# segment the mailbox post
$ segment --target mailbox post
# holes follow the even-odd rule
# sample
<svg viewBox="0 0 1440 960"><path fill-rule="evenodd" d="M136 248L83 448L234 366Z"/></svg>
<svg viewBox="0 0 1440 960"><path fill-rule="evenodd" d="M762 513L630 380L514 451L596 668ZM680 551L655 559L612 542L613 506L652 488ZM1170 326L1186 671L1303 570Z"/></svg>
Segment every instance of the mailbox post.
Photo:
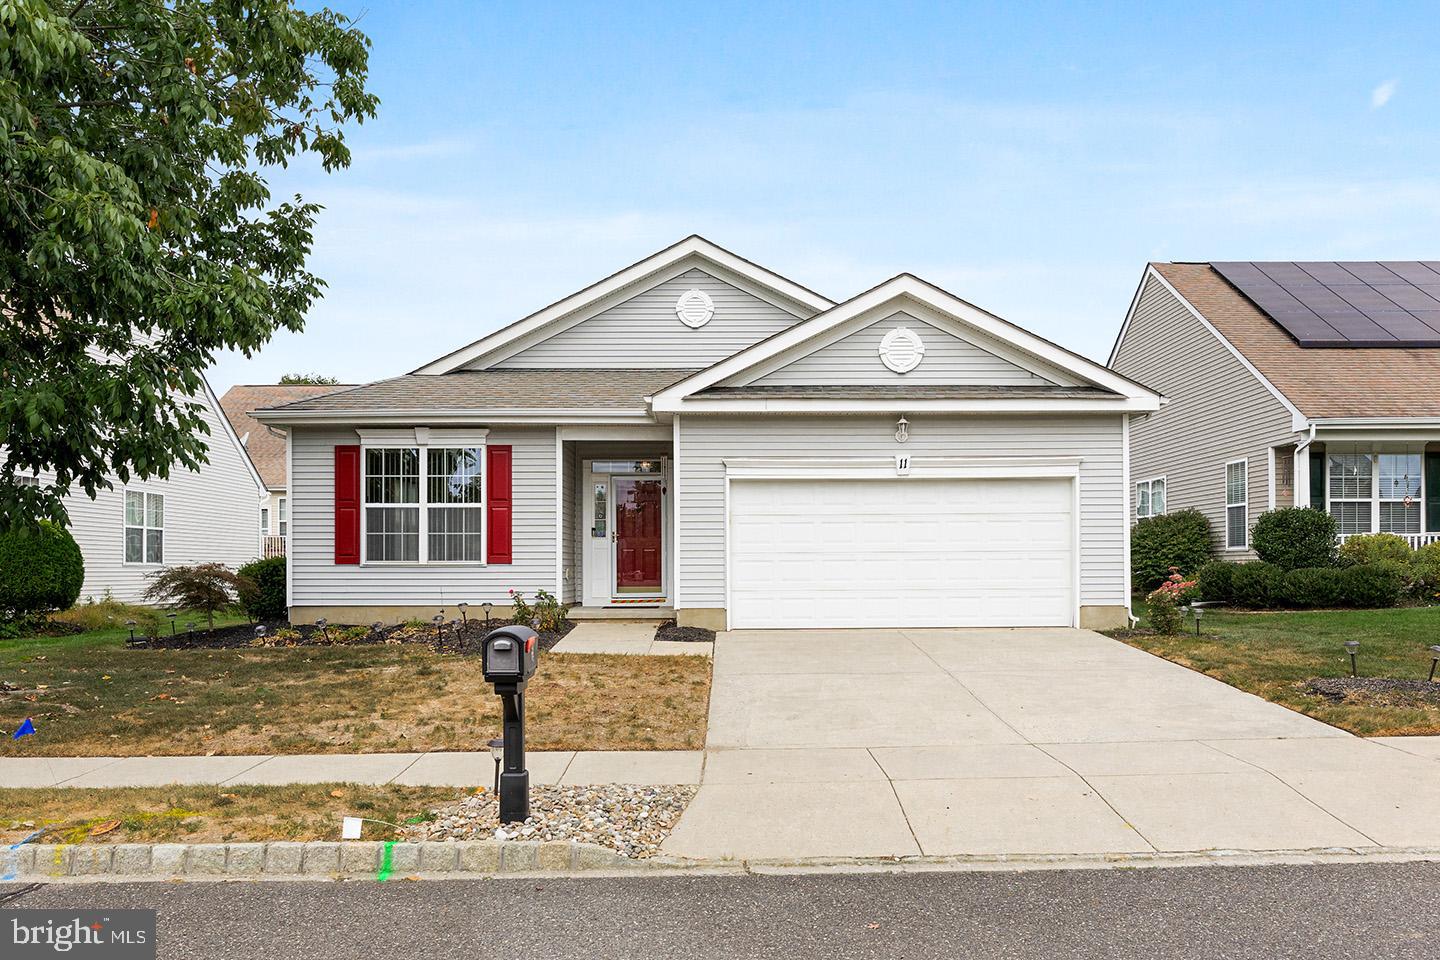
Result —
<svg viewBox="0 0 1440 960"><path fill-rule="evenodd" d="M499 818L502 823L521 822L529 816L529 777L524 758L524 691L537 666L538 636L531 628L520 626L508 626L491 631L485 638L482 655L482 668L485 680L491 684L502 700L504 761L499 780Z"/></svg>

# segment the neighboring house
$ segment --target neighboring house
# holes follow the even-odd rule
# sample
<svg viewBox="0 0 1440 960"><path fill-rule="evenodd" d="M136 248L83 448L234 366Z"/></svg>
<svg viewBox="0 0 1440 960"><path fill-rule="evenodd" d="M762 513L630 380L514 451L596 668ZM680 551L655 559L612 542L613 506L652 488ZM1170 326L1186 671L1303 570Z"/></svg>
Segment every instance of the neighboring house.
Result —
<svg viewBox="0 0 1440 960"><path fill-rule="evenodd" d="M98 490L95 499L76 491L65 498L71 532L81 550L86 570L80 601L110 598L133 603L143 602L150 575L167 566L220 562L233 568L256 558L262 548L256 522L265 490L259 476L206 381L200 401L204 407L203 418L208 427L206 464L197 472L175 465L168 479L133 480L127 484L113 478L113 488ZM42 471L41 481L52 476Z"/></svg>
<svg viewBox="0 0 1440 960"><path fill-rule="evenodd" d="M1396 532L1417 546L1440 538L1440 262L1306 262L1254 263L1218 262L1148 264L1109 361L1114 369L1164 392L1168 405L1132 426L1132 516L1141 517L1193 506L1209 517L1219 550L1231 558L1251 559L1251 528L1260 513L1282 506L1315 506L1336 516L1341 536L1377 532Z"/></svg>
<svg viewBox="0 0 1440 960"><path fill-rule="evenodd" d="M245 447L267 491L267 495L259 510L258 527L262 540L262 555L267 557L285 555L289 529L289 503L286 468L286 444L284 430L260 423L249 415L250 411L347 389L351 385L315 384L256 384L232 386L219 402L234 432Z"/></svg>
<svg viewBox="0 0 1440 960"><path fill-rule="evenodd" d="M426 617L462 602L508 604L508 591L547 591L585 608L643 609L709 628L1047 625L1120 626L1128 614L1127 430L1131 416L1159 409L1158 394L904 273L839 304L698 237L690 237L530 316L399 377L254 413L257 420L289 429L291 528L289 575L292 620L347 622Z"/></svg>

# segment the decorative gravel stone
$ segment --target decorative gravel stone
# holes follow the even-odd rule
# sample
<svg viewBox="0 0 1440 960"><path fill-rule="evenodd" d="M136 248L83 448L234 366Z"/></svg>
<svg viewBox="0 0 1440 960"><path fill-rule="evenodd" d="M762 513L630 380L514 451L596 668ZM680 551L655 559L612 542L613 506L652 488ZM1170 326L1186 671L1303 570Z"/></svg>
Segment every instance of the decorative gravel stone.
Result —
<svg viewBox="0 0 1440 960"><path fill-rule="evenodd" d="M1429 682L1422 680L1373 677L1341 677L1337 678L1316 678L1306 682L1305 689L1309 692L1337 702L1352 702L1375 706L1412 707L1440 705L1440 682Z"/></svg>
<svg viewBox="0 0 1440 960"><path fill-rule="evenodd" d="M625 857L638 859L654 856L697 791L694 786L616 785L531 788L531 817L521 824L499 825L497 798L489 791L473 794L450 806L438 809L434 820L405 828L404 835L407 840L478 839L537 841L565 840L596 844L614 849Z"/></svg>

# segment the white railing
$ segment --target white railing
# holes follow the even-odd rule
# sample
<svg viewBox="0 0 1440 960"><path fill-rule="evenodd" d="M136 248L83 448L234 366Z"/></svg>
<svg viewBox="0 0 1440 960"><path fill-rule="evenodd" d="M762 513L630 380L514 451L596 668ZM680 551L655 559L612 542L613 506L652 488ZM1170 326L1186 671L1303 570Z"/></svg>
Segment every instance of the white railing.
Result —
<svg viewBox="0 0 1440 960"><path fill-rule="evenodd" d="M1413 550L1435 542L1440 541L1440 532L1428 532L1415 534L1395 534L1406 539ZM1338 542L1343 543L1351 536L1356 536L1361 534L1338 535Z"/></svg>
<svg viewBox="0 0 1440 960"><path fill-rule="evenodd" d="M281 536L265 535L263 538L263 550L262 557L267 558L286 555L287 551L287 537Z"/></svg>

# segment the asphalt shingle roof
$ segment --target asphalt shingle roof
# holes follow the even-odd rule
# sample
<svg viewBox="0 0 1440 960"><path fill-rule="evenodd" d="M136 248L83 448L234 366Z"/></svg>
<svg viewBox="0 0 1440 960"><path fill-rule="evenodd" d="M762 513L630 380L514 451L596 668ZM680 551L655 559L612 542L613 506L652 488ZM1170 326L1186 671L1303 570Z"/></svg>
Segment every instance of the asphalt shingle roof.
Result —
<svg viewBox="0 0 1440 960"><path fill-rule="evenodd" d="M233 385L220 400L221 407L237 437L244 439L246 450L267 488L284 489L287 485L284 438L275 436L263 424L248 415L251 411L348 389L351 385L282 384Z"/></svg>
<svg viewBox="0 0 1440 960"><path fill-rule="evenodd" d="M696 398L755 399L934 399L944 400L1044 398L1077 399L1116 398L1116 393L1097 387L1075 387L1052 385L878 385L753 385L734 387L713 387L695 394Z"/></svg>
<svg viewBox="0 0 1440 960"><path fill-rule="evenodd" d="M386 413L536 409L644 409L644 398L692 374L696 370L667 368L573 369L499 369L428 375L410 374L278 407L285 412Z"/></svg>
<svg viewBox="0 0 1440 960"><path fill-rule="evenodd" d="M1290 401L1307 417L1440 417L1440 348L1384 348L1346 349L1301 347L1286 331L1206 263L1156 263L1152 266Z"/></svg>

